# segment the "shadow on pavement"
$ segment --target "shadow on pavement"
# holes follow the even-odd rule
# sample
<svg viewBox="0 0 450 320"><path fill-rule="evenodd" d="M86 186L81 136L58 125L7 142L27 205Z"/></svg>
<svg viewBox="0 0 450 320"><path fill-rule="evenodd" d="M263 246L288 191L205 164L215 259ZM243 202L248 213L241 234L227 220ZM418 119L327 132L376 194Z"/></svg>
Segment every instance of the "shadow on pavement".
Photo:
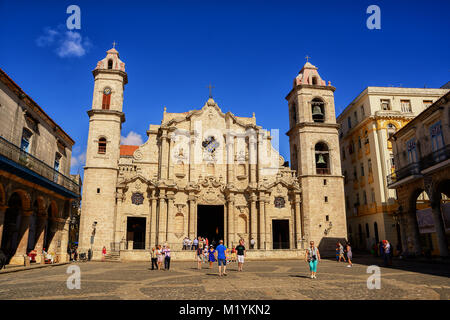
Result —
<svg viewBox="0 0 450 320"><path fill-rule="evenodd" d="M405 258L401 259L397 257L393 257L391 266L385 266L384 261L382 257L376 257L372 255L363 253L357 253L353 252L352 264L368 265L366 266L375 265L385 268L401 270L439 276L450 277L450 259L437 260L427 259L419 257L415 258ZM336 262L336 258L327 257L322 259L325 260Z"/></svg>

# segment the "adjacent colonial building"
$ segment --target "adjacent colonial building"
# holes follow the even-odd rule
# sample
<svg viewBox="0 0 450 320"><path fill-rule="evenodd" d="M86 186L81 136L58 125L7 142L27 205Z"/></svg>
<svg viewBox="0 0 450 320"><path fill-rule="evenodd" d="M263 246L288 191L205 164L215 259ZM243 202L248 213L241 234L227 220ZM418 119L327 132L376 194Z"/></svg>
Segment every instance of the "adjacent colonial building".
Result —
<svg viewBox="0 0 450 320"><path fill-rule="evenodd" d="M357 249L370 249L373 244L385 239L393 243L395 249L400 241L401 235L399 222L395 220L394 214L398 209L395 191L388 188L387 176L395 170L396 165L391 142L387 139L404 126L422 111L430 106L449 90L446 89L410 88L386 87L367 87L348 105L336 120L341 126L339 135L342 166L342 172L345 177L345 198L349 239Z"/></svg>
<svg viewBox="0 0 450 320"><path fill-rule="evenodd" d="M447 257L449 253L450 235L450 102L450 93L447 93L422 112L391 137L396 165L395 171L387 177L388 187L397 191L399 207L397 214L402 232L401 242L405 252L412 254L433 254Z"/></svg>
<svg viewBox="0 0 450 320"><path fill-rule="evenodd" d="M248 245L252 237L256 242L255 251L271 252L283 249L299 253L309 240L334 251L335 240L346 238L343 185L338 148L338 126L335 121L333 92L335 88L321 79L315 67L307 63L296 78L287 99L289 103L291 122L290 136L292 168L288 168L284 159L272 145L273 134L257 124L255 115L248 117L238 116L230 112L223 112L211 96L200 109L179 113L169 113L165 107L160 125L149 125L147 142L139 146L120 145L121 127L126 118L123 109L123 94L127 79L125 64L120 60L118 51L114 48L107 51L107 56L99 62L93 72L95 80L92 107L88 112L90 121L83 189L83 199L80 230L80 250L92 249L97 258L103 247L120 253L121 259L148 259L148 250L158 244L169 244L175 251L181 249L183 238L206 237L211 241L223 239L228 246L237 245L241 237ZM312 114L318 107L322 115Z"/></svg>
<svg viewBox="0 0 450 320"><path fill-rule="evenodd" d="M79 197L79 186L70 176L71 149L75 142L66 132L47 115L43 109L15 83L4 71L0 69L0 243L1 249L7 256L11 264L24 264L24 256L33 249L37 251L37 262L41 261L43 248L54 255L58 261L66 261L67 255L68 227L72 201Z"/></svg>

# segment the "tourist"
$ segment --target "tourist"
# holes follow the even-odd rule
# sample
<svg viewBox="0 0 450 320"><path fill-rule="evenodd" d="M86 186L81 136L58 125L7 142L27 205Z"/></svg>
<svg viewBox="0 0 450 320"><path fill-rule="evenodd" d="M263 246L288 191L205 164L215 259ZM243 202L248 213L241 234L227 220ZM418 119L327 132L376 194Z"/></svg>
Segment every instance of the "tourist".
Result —
<svg viewBox="0 0 450 320"><path fill-rule="evenodd" d="M169 270L170 268L171 252L169 244L168 246L167 244L163 250L165 256L164 261L164 268L165 270Z"/></svg>
<svg viewBox="0 0 450 320"><path fill-rule="evenodd" d="M194 237L192 250L196 250L198 247L198 240L199 239L195 238Z"/></svg>
<svg viewBox="0 0 450 320"><path fill-rule="evenodd" d="M218 264L219 274L220 277L224 275L226 276L226 255L225 253L227 249L226 246L223 245L223 240L221 240L220 239L219 244L216 248ZM222 270L222 264L223 266L223 273Z"/></svg>
<svg viewBox="0 0 450 320"><path fill-rule="evenodd" d="M350 243L349 242L346 244L347 258L349 265L346 267L352 267L352 252Z"/></svg>
<svg viewBox="0 0 450 320"><path fill-rule="evenodd" d="M102 250L102 261L105 261L106 253L106 247L104 246Z"/></svg>
<svg viewBox="0 0 450 320"><path fill-rule="evenodd" d="M336 251L335 249L336 253L336 261L339 262L339 250L340 252L339 247L339 241L336 245Z"/></svg>
<svg viewBox="0 0 450 320"><path fill-rule="evenodd" d="M237 258L236 253L236 248L237 247L233 246L231 252L231 262L236 262Z"/></svg>
<svg viewBox="0 0 450 320"><path fill-rule="evenodd" d="M161 266L164 258L162 253L161 251L161 247L162 246L158 245L156 251L157 262L158 266L158 270L161 270Z"/></svg>
<svg viewBox="0 0 450 320"><path fill-rule="evenodd" d="M152 270L158 269L157 258L156 253L156 249L154 246L151 251L151 261L152 267L151 265Z"/></svg>
<svg viewBox="0 0 450 320"><path fill-rule="evenodd" d="M344 262L346 262L344 254L344 249L343 245L339 242L338 241L339 253L339 258L338 262L342 261L341 260L342 258Z"/></svg>
<svg viewBox="0 0 450 320"><path fill-rule="evenodd" d="M182 245L182 250L186 250L187 248L187 238L186 236L183 240Z"/></svg>
<svg viewBox="0 0 450 320"><path fill-rule="evenodd" d="M254 238L251 238L250 244L250 248L253 249L254 249L255 245L255 241Z"/></svg>
<svg viewBox="0 0 450 320"><path fill-rule="evenodd" d="M209 242L207 237L205 240L206 247L208 248L209 246Z"/></svg>
<svg viewBox="0 0 450 320"><path fill-rule="evenodd" d="M74 261L78 261L78 250L77 245L74 249L73 258Z"/></svg>
<svg viewBox="0 0 450 320"><path fill-rule="evenodd" d="M202 261L205 263L207 262L208 258L208 248L205 246L203 249Z"/></svg>
<svg viewBox="0 0 450 320"><path fill-rule="evenodd" d="M203 261L203 248L198 247L196 250L197 264L197 269L201 270L201 266Z"/></svg>
<svg viewBox="0 0 450 320"><path fill-rule="evenodd" d="M209 257L209 264L210 264L209 268L211 269L213 264L215 261L215 250L211 244L208 251Z"/></svg>
<svg viewBox="0 0 450 320"><path fill-rule="evenodd" d="M309 264L311 275L310 274L311 279L316 278L317 269L317 265L320 260L320 254L318 249L314 245L314 241L310 241L310 248L308 248L307 253L305 256L305 261L309 263Z"/></svg>
<svg viewBox="0 0 450 320"><path fill-rule="evenodd" d="M389 266L392 264L391 257L391 253L392 249L390 243L387 241L389 240L383 240L383 250L384 256L383 254L384 260L384 262L385 266Z"/></svg>
<svg viewBox="0 0 450 320"><path fill-rule="evenodd" d="M243 239L241 239L239 244L236 248L238 265L238 271L243 271L244 258L246 254L246 250L245 248Z"/></svg>
<svg viewBox="0 0 450 320"><path fill-rule="evenodd" d="M192 241L189 237L187 240L187 250L190 250L191 249Z"/></svg>

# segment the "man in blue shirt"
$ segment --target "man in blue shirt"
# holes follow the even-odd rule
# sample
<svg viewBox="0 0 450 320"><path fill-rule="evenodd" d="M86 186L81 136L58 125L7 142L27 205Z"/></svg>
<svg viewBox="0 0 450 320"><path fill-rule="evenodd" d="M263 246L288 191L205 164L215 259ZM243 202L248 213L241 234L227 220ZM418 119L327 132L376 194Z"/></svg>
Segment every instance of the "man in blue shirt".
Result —
<svg viewBox="0 0 450 320"><path fill-rule="evenodd" d="M223 240L220 240L219 244L216 248L218 264L219 268L219 276L225 275L226 276L227 275L225 271L226 271L226 257L225 252L227 248L223 244ZM223 264L223 274L221 270Z"/></svg>

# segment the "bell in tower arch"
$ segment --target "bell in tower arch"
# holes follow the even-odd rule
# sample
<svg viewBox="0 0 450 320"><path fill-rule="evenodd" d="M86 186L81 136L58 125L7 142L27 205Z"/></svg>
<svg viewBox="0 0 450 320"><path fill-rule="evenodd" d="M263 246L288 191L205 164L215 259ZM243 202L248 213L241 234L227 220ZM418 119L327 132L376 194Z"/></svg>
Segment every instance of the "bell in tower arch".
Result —
<svg viewBox="0 0 450 320"><path fill-rule="evenodd" d="M317 164L326 164L326 163L322 154L319 154L318 157Z"/></svg>
<svg viewBox="0 0 450 320"><path fill-rule="evenodd" d="M314 98L311 103L312 107L312 118L314 122L324 122L324 118L325 118L323 110L324 106L324 102L320 99L318 98Z"/></svg>

